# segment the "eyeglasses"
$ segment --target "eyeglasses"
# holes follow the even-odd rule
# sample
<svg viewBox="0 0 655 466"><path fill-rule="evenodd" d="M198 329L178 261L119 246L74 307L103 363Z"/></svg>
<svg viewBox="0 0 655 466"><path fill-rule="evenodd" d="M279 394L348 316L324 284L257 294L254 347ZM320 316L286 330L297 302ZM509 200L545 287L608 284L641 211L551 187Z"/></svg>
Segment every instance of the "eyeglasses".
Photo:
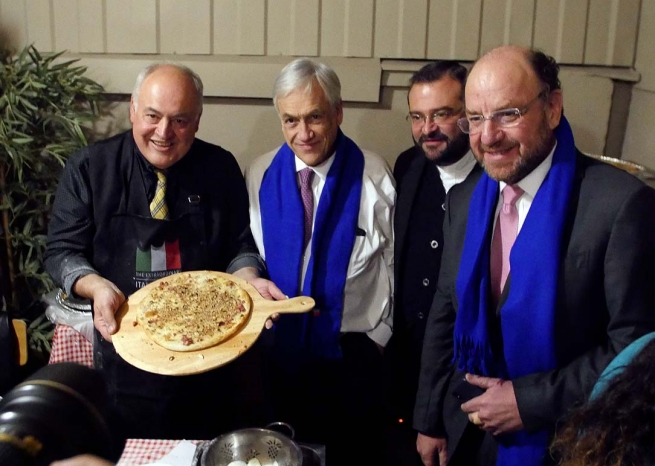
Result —
<svg viewBox="0 0 655 466"><path fill-rule="evenodd" d="M463 111L463 107L458 110L449 110L445 109L436 111L427 116L420 113L410 113L406 116L406 120L414 127L423 127L427 121L439 125L457 123L452 119Z"/></svg>
<svg viewBox="0 0 655 466"><path fill-rule="evenodd" d="M488 116L478 115L470 115L457 120L457 125L464 133L471 134L476 134L481 132L486 120L490 120L496 125L506 128L518 125L521 119L527 112L532 105L538 100L548 95L549 89L547 86L532 100L522 109L516 108L510 108L498 110L492 113Z"/></svg>

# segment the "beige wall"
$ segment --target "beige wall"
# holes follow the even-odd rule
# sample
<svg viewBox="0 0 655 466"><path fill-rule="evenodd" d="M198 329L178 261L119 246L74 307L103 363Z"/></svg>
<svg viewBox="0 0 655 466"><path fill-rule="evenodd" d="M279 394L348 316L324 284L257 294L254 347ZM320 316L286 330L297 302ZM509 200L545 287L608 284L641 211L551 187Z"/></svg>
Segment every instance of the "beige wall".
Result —
<svg viewBox="0 0 655 466"><path fill-rule="evenodd" d="M198 137L224 147L234 153L243 169L255 157L274 148L283 142L279 120L270 99L211 98L206 98ZM393 165L398 154L412 144L410 129L405 119L407 111L407 97L406 78L409 73L397 73L387 79L395 85L383 85L379 103L360 103L346 102L342 130L364 148L377 152ZM584 151L597 154L603 153L606 128L609 120L613 85L611 78L565 69L561 74L565 98L565 113L572 123L578 146ZM100 125L101 133L108 135L129 127L128 104L125 97L113 110L113 114ZM396 85L393 81L400 81L404 86ZM594 119L587 117L594 114Z"/></svg>
<svg viewBox="0 0 655 466"><path fill-rule="evenodd" d="M635 59L637 31L641 5L642 23L639 39L653 44L653 0L265 0L9 0L0 0L0 38L17 48L33 42L42 52L68 50L66 57L79 57L91 76L105 86L108 92L124 95L114 111L115 119L103 122L105 135L127 127L125 95L130 92L138 70L152 62L170 58L188 65L201 74L206 86L206 104L199 136L233 151L242 165L282 142L279 125L269 98L274 77L283 65L298 55L315 56L334 67L342 81L346 109L343 130L364 147L378 152L392 164L398 153L412 143L406 121L406 80L426 59L454 58L468 63L493 46L510 43L541 48L565 65L562 72L566 114L572 123L578 146L586 152L619 156L621 147L633 154L631 144L655 134L645 129L650 119L638 115L637 110L652 114L655 76L647 74L635 93L627 139L623 142L623 131L607 131L611 121L614 129L623 127L615 80L630 83L637 80L639 75L630 69ZM646 47L640 47L637 62L653 69ZM650 26L651 32L644 31L643 22Z"/></svg>

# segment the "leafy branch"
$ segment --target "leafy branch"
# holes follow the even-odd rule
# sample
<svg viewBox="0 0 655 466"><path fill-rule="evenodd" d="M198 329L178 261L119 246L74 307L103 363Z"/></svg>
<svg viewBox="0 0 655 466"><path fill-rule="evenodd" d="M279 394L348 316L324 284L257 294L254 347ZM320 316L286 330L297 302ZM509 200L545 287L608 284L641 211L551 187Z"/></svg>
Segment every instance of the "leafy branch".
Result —
<svg viewBox="0 0 655 466"><path fill-rule="evenodd" d="M0 213L2 223L1 239L5 247L3 269L7 272L10 288L5 305L6 309L21 317L40 300L42 295L53 288L53 283L42 267L48 219L61 170L70 155L88 144L89 126L98 118L103 87L85 76L86 67L76 65L77 60L62 61L60 53L44 56L30 44L16 56L7 50L0 50ZM48 349L47 320L38 322L32 329L40 336L29 339L34 347Z"/></svg>

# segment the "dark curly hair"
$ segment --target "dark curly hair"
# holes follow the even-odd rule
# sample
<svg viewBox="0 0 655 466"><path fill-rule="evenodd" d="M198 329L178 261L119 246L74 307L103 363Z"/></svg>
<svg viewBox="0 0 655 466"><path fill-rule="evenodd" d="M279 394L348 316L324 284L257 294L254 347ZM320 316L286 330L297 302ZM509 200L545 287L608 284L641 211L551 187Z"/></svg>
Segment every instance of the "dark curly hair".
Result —
<svg viewBox="0 0 655 466"><path fill-rule="evenodd" d="M559 70L559 66L553 57L550 56L539 50L532 50L528 52L528 59L535 73L540 81L548 86L551 91L561 89L561 83L558 77Z"/></svg>
<svg viewBox="0 0 655 466"><path fill-rule="evenodd" d="M551 445L551 454L560 461L559 466L655 466L655 340L647 344L625 368L625 370L611 379L606 388L598 397L572 412L565 422Z"/></svg>
<svg viewBox="0 0 655 466"><path fill-rule="evenodd" d="M467 69L457 61L443 60L438 60L425 65L411 76L409 80L410 90L415 84L422 83L430 83L440 80L445 77L449 77L461 84L461 89L460 100L463 100L464 88L466 83Z"/></svg>

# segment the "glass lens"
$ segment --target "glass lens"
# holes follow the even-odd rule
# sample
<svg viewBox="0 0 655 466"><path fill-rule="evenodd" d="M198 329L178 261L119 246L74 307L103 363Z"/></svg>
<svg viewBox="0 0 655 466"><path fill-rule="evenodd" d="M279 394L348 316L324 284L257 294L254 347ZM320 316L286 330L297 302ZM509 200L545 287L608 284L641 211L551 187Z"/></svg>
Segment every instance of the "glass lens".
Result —
<svg viewBox="0 0 655 466"><path fill-rule="evenodd" d="M495 112L491 117L492 121L497 124L501 126L508 126L517 123L521 115L519 108L512 108L510 109L506 109Z"/></svg>
<svg viewBox="0 0 655 466"><path fill-rule="evenodd" d="M461 131L465 133L469 133L470 130L469 121L466 117L464 117L457 120L457 124Z"/></svg>

